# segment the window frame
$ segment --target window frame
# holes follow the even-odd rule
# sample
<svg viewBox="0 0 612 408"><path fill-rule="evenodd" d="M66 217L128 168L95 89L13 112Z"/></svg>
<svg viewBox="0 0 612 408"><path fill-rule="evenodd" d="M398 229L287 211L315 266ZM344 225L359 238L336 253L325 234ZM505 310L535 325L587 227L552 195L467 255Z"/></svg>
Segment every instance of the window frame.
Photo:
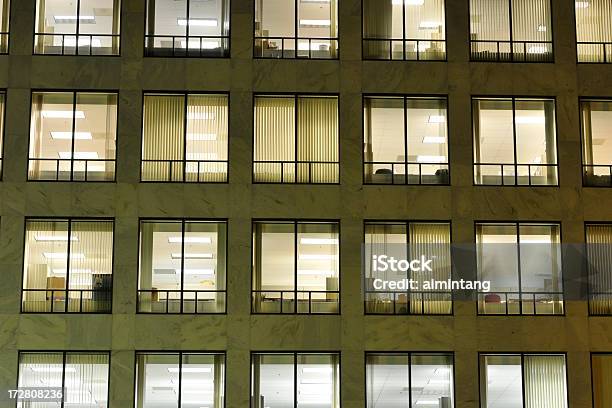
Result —
<svg viewBox="0 0 612 408"><path fill-rule="evenodd" d="M576 65L581 64L597 64L595 65L604 64L608 64L612 63L612 59L609 60L607 59L606 46L610 46L610 52L612 55L612 42L579 42L576 34L575 41L575 45L576 49L575 56L575 61ZM580 61L578 49L581 44L603 45L604 47L603 54L604 58L604 62L586 61ZM575 5L572 9L574 28L576 30L578 23L578 19ZM574 6L577 0L572 0ZM610 23L612 26L612 18Z"/></svg>
<svg viewBox="0 0 612 408"><path fill-rule="evenodd" d="M10 55L10 30L12 14L10 11L11 7L11 0L0 0L0 7L4 7L4 3L6 3L5 9L8 11L8 15L6 19L7 24L6 31L2 31L2 23L0 20L0 44L3 42L6 42L6 48L4 49L0 46L0 55ZM2 90L5 91L4 87Z"/></svg>
<svg viewBox="0 0 612 408"><path fill-rule="evenodd" d="M46 14L39 14L39 3L37 0L34 7L34 22L32 30L33 36L32 55L39 56L55 56L84 57L121 57L122 50L121 41L121 33L123 29L122 20L123 8L124 2L130 0L119 0L119 9L117 12L119 29L117 34L83 34L79 33L81 11L80 8L82 0L75 0L77 5L76 12L75 34L59 33L53 33L37 32L36 20L41 16L46 18ZM37 52L37 39L39 36L43 38L46 36L56 37L54 36L61 36L62 40L61 49L61 53L51 53ZM117 53L101 54L93 54L94 47L91 45L93 37L101 37L110 38L112 42L116 41L117 47ZM75 54L65 54L65 37L73 37L75 40ZM88 53L79 53L79 47L78 42L79 38L89 38L90 44L87 45Z"/></svg>
<svg viewBox="0 0 612 408"><path fill-rule="evenodd" d="M485 399L487 388L483 389L482 385L484 370L482 362L482 357L487 356L512 356L521 358L521 376L522 398L522 404L523 408L527 408L525 405L525 386L524 361L526 356L548 356L552 357L557 356L563 356L564 360L565 376L565 396L566 408L571 406L569 399L569 375L567 353L566 351L545 351L541 352L537 351L483 351L478 351L477 359L478 371L478 392L479 408L487 408Z"/></svg>
<svg viewBox="0 0 612 408"><path fill-rule="evenodd" d="M391 351L385 350L384 351L367 349L364 352L364 389L365 405L367 408L368 396L368 356L374 356L378 355L383 356L388 356L399 355L408 357L409 365L408 364L409 396L408 398L410 406L412 406L412 388L411 384L412 378L412 355L437 356L446 356L451 358L452 366L452 392L453 403L451 408L455 408L457 405L456 394L457 396L456 385L457 385L456 376L455 351L449 351L413 350L407 350L403 349Z"/></svg>
<svg viewBox="0 0 612 408"><path fill-rule="evenodd" d="M256 118L256 98L277 98L286 99L293 98L294 102L294 153L294 160L290 161L255 161L255 152L256 130L254 126L252 132L251 156L252 160L251 184L290 185L309 185L313 186L322 185L332 185L336 186L341 184L342 176L342 158L341 153L342 149L340 131L341 127L340 120L340 93L313 93L309 92L291 93L276 92L276 93L257 92L252 94L253 119L252 124L254 125ZM338 124L337 132L338 136L337 144L338 146L337 156L338 158L337 162L319 161L302 161L298 160L298 145L299 137L298 130L299 126L298 117L298 102L300 97L307 98L334 98L336 101L336 112ZM333 164L337 170L337 182L326 182L322 183L302 182L297 182L298 164L308 163L310 170L313 163L326 164ZM255 168L257 163L277 163L281 164L281 172L280 170L281 181L277 182L273 181L256 181L256 173ZM294 182L283 181L284 171L284 163L294 164L295 168L295 172ZM309 181L312 177L309 174Z"/></svg>
<svg viewBox="0 0 612 408"><path fill-rule="evenodd" d="M447 45L448 35L447 2L454 0L444 0L444 39L440 40L414 39L406 38L406 15L405 4L403 4L402 11L402 39L391 38L379 39L365 36L364 23L365 19L364 6L364 0L361 0L361 56L363 61L375 61L424 62L448 62L448 43ZM420 56L423 51L418 51L420 41L427 42L444 43L444 59L423 59ZM390 45L390 58L366 58L365 47L366 41L388 42ZM417 51L416 53L417 59L408 59L406 56L406 44L412 42L416 42ZM392 59L393 54L392 47L394 42L399 42L402 41L402 59Z"/></svg>
<svg viewBox="0 0 612 408"><path fill-rule="evenodd" d="M224 363L223 378L223 407L227 406L227 366L227 351L223 350L160 350L162 349L148 350L136 349L134 352L134 378L133 386L134 398L133 406L136 408L137 400L136 396L139 389L139 384L137 372L138 362L139 356L144 355L175 355L178 357L179 377L179 381L178 386L179 392L177 395L177 407L181 407L181 398L180 400L181 388L180 383L182 379L182 357L186 354L218 356L223 356Z"/></svg>
<svg viewBox="0 0 612 408"><path fill-rule="evenodd" d="M251 221L250 265L250 301L251 305L250 310L250 315L283 315L290 316L309 315L336 316L341 315L342 298L341 297L342 289L341 285L342 267L341 259L342 255L341 244L341 221L338 219L293 219L271 218L254 218ZM297 283L298 281L297 267L298 253L297 249L298 243L298 224L316 224L333 225L337 226L338 244L338 290L334 291L299 291ZM255 224L268 224L291 225L294 227L293 233L294 249L293 260L294 264L293 269L294 286L293 290L269 291L264 290L256 291L253 288L255 267L255 258L254 260L256 235ZM294 303L293 312L285 313L282 310L282 302L280 312L258 312L254 310L255 300L255 295L259 292L282 292L291 292L294 296ZM307 292L328 293L337 294L337 302L338 308L336 312L332 313L312 312L312 301L309 294L308 307L308 313L298 313L298 293Z"/></svg>
<svg viewBox="0 0 612 408"><path fill-rule="evenodd" d="M297 389L297 381L298 357L302 355L335 356L337 359L338 381L338 401L342 402L342 352L339 350L301 350L297 351L293 350L282 351L276 350L250 350L249 367L249 395L250 397L249 408L254 408L252 397L254 397L254 363L253 359L255 355L278 355L293 356L293 391L294 397L293 404L294 408L298 408Z"/></svg>
<svg viewBox="0 0 612 408"><path fill-rule="evenodd" d="M148 34L149 16L149 10L150 0L145 0L144 21L144 33L143 58L200 58L223 59L227 59L231 58L231 27L232 23L231 12L229 12L230 17L227 35L217 36L189 36L189 24L186 24L185 36L177 35L168 35ZM155 51L161 48L151 47L148 46L148 41L154 40L158 37L165 38L172 38L173 44L176 38L185 38L186 44L184 51L184 55L176 55L177 48L173 46L172 51L172 55L158 55ZM226 42L227 48L221 47L224 55L220 56L208 55L202 55L203 48L201 46L203 39L210 39L220 39L221 43ZM198 55L189 54L189 38L195 38L200 40L200 48L197 49ZM192 0L186 0L186 18L188 22L190 18L190 4ZM232 0L221 0L230 10ZM180 47L178 50L182 50Z"/></svg>
<svg viewBox="0 0 612 408"><path fill-rule="evenodd" d="M361 148L362 162L362 185L402 186L451 186L451 162L450 135L449 100L448 95L438 95L434 94L428 95L402 94L391 94L379 93L375 94L365 93L362 96L361 122L362 134L362 143L364 143L366 133L364 112L366 99L376 100L377 99L403 99L403 124L404 156L405 158L403 162L365 162L365 149ZM408 154L408 136L407 119L408 115L407 100L439 100L445 102L446 112L446 134L447 138L446 143L447 147L446 152L447 161L439 163L412 163L407 160ZM393 176L392 183L367 182L365 167L366 165L375 163L390 164L393 170L394 166L404 167L405 171L405 183L395 183ZM447 174L445 183L423 183L422 166L435 165L446 166ZM419 169L419 183L408 183L408 169L410 165L418 165ZM392 172L392 176L396 174Z"/></svg>
<svg viewBox="0 0 612 408"><path fill-rule="evenodd" d="M612 352L600 351L591 351L589 359L590 370L591 392L591 396L592 400L593 408L597 408L595 404L596 403L595 396L595 380L594 382L595 377L593 369L593 362L595 356L606 356L612 360Z"/></svg>
<svg viewBox="0 0 612 408"><path fill-rule="evenodd" d="M230 91L170 91L166 90L158 91L143 91L142 92L140 135L139 183L168 183L172 184L183 183L188 185L217 184L229 184L230 172L230 130L231 126ZM179 163L183 168L181 180L143 180L143 163L146 161L143 157L144 151L142 148L145 139L144 130L144 116L145 100L147 95L154 96L175 96L184 98L183 123L183 158L179 160L146 160L147 162L162 162ZM226 160L187 160L186 156L187 134L188 99L190 95L197 96L224 96L227 100L227 133ZM224 163L226 168L225 177L224 181L186 181L186 164L191 162L198 163L198 168L200 163ZM200 179L200 173L198 173L198 180ZM171 171L173 164L170 164Z"/></svg>
<svg viewBox="0 0 612 408"><path fill-rule="evenodd" d="M471 0L467 0L468 14L468 33L469 61L472 62L504 63L553 64L556 62L556 57L554 25L556 16L553 6L553 0L549 0L550 18L550 23L551 41L515 41L513 38L512 0L503 0L508 2L509 8L509 40L471 40L471 27L472 19ZM473 58L472 45L480 43L497 43L497 48L496 59L492 60L486 59L477 59ZM550 44L551 48L550 55L547 60L535 61L537 60L527 60L527 55L526 44ZM500 59L500 53L499 49L500 43L507 43L510 47L511 51L509 54L511 59L507 61ZM522 44L525 56L525 60L515 60L514 44Z"/></svg>
<svg viewBox="0 0 612 408"><path fill-rule="evenodd" d="M382 316L454 316L454 307L455 295L452 290L446 291L413 291L408 288L405 292L393 291L388 291L368 290L364 287L364 306L363 313L366 317L367 315ZM440 313L412 313L410 300L407 303L407 313L396 313L396 306L397 301L394 295L393 304L393 313L386 313L368 312L367 299L367 293L376 293L407 294L409 300L411 293L423 294L427 293L436 294L450 294L450 313L438 314ZM409 228L411 224L428 224L447 225L448 227L450 241L449 245L450 257L450 280L454 278L452 245L453 241L453 235L452 220L448 219L447 220L393 219L366 219L363 220L363 238L365 244L366 230L367 225L401 225L406 227L406 233L405 235L407 247L411 244L409 237ZM425 310L424 306L425 299L421 299L422 310Z"/></svg>
<svg viewBox="0 0 612 408"><path fill-rule="evenodd" d="M588 317L608 317L612 316L612 312L610 313L597 313L593 312L592 307L593 295L604 295L610 297L610 302L612 302L612 292L594 293L592 290L593 285L591 281L589 270L589 244L587 239L588 233L588 228L591 226L606 226L610 227L612 232L612 222L606 221L584 221L584 233L585 257L584 261L585 265L585 271L587 275L586 284L587 293L587 297Z"/></svg>
<svg viewBox="0 0 612 408"><path fill-rule="evenodd" d="M106 385L107 387L107 396L106 400L107 402L104 408L109 408L111 403L110 394L111 385L112 353L108 350L59 350L55 349L51 350L42 350L20 349L18 350L17 365L16 388L19 388L19 384L21 360L21 354L62 354L62 371L61 375L62 379L62 401L60 404L63 408L65 403L64 398L65 384L66 362L66 357L68 354L77 355L106 355L108 359L108 373Z"/></svg>
<svg viewBox="0 0 612 408"><path fill-rule="evenodd" d="M26 182L45 183L54 183L58 182L67 183L117 183L117 164L119 131L119 99L120 95L118 90L97 90L81 89L77 90L73 89L43 89L33 88L30 93L28 139L28 146L26 176ZM72 120L71 155L70 159L56 159L34 158L30 157L30 150L33 142L31 134L32 128L33 100L34 94L56 94L59 93L72 93ZM74 154L76 123L77 98L79 94L110 95L114 95L117 100L116 111L115 138L115 155L114 159L75 159ZM85 178L82 180L74 180L74 162L114 162L114 170L112 180L87 180L87 171L85 171ZM30 178L30 161L50 161L54 159L57 163L55 180ZM70 162L70 178L66 180L59 179L59 162Z"/></svg>
<svg viewBox="0 0 612 408"><path fill-rule="evenodd" d="M200 315L227 315L228 272L229 248L229 220L225 218L214 219L210 218L186 218L142 217L138 219L138 254L136 270L136 297L135 302L136 314L147 315L189 315L193 316ZM153 223L158 222L171 223L175 224L180 223L182 240L181 245L181 254L185 254L184 249L185 225L191 222L196 223L225 224L226 229L225 249L226 261L224 289L211 291L207 290L200 291L184 290L184 267L185 257L181 256L181 289L177 291L175 290L164 290L140 289L141 262L142 225L147 222ZM197 292L211 292L224 294L224 310L221 312L198 312L196 306L193 312L184 312L184 292L195 292L197 297ZM140 310L140 296L141 292L159 293L180 292L180 312L169 312L169 297L166 298L166 312L148 312Z"/></svg>
<svg viewBox="0 0 612 408"><path fill-rule="evenodd" d="M478 245L476 241L478 236L478 225L512 226L516 228L516 244L517 260L518 292L493 292L475 291L477 316L500 317L522 317L526 316L533 317L565 317L566 313L566 290L564 268L564 258L561 246L563 242L562 233L562 223L559 221L535 221L513 220L509 221L499 220L474 220L474 241L475 245L474 256L474 261L476 276L480 280L481 271L478 265ZM530 226L557 226L559 233L560 268L561 272L560 281L562 288L562 292L542 292L541 294L548 294L560 296L560 302L563 313L536 313L536 302L535 295L540 294L537 292L523 292L521 285L522 280L521 276L522 274L520 262L520 227L525 225ZM508 313L508 307L506 302L506 313L484 313L480 307L480 294L494 294L500 293L511 294L518 294L520 298L519 305L519 313ZM534 309L534 313L524 313L522 297L523 293L533 294Z"/></svg>
<svg viewBox="0 0 612 408"><path fill-rule="evenodd" d="M299 37L299 8L300 0L294 0L294 37L272 36L261 37L257 35L256 24L257 8L256 1L253 1L252 16L252 33L253 37L252 44L252 57L254 60L258 59L285 60L298 60L339 61L340 57L340 41L339 31L340 27L339 10L339 6L337 2L336 7L336 37ZM308 40L308 45L313 40L319 40L328 41L332 44L335 44L334 56L329 58L319 57L312 57L312 51L309 46L308 57L298 56L298 44L300 40ZM281 40L281 57L275 57L257 56L257 41L263 41L267 39ZM294 57L285 57L285 50L284 46L285 40L295 41Z"/></svg>
<svg viewBox="0 0 612 408"><path fill-rule="evenodd" d="M561 184L559 145L558 113L556 96L514 95L510 96L504 95L471 95L470 100L470 123L472 144L471 148L472 162L472 187L492 187L497 188L502 187L525 188L559 188ZM474 109L474 102L479 100L490 101L495 100L512 101L513 135L513 163L492 163L489 165L502 166L501 184L480 184L476 183L476 166L485 166L490 164L486 162L480 163L476 163L475 151L476 145L475 143L476 139L475 115L480 112ZM544 163L536 164L520 164L517 162L516 123L516 104L517 100L530 102L534 101L552 101L554 110L555 152L555 164L548 164ZM555 169L556 183L552 184L532 184L530 170L531 166L537 166ZM518 170L519 166L528 166L529 180L529 184L518 184ZM514 170L514 184L505 184L503 180L503 166L511 166Z"/></svg>
<svg viewBox="0 0 612 408"><path fill-rule="evenodd" d="M581 168L581 173L582 187L595 188L612 188L612 159L609 165L585 164L585 155L587 152L586 145L584 120L583 104L593 102L603 102L612 104L612 98L608 97L592 97L580 96L578 99L578 103L579 117L578 117L580 129L580 146ZM588 180L587 170L590 166L592 172L595 168L607 168L608 170L610 180L607 185L598 185L594 183L589 183ZM589 64L602 64L600 63L586 63ZM612 116L612 109L609 111ZM593 149L591 147L591 153L593 153Z"/></svg>
<svg viewBox="0 0 612 408"><path fill-rule="evenodd" d="M20 314L68 314L72 315L91 314L113 314L113 309L114 276L115 272L115 239L116 225L114 217L72 217L52 216L48 217L26 216L24 221L23 238L24 242L22 248L20 303ZM111 291L104 290L100 292L109 292L109 308L105 311L84 311L72 312L68 311L68 296L70 291L80 291L82 301L82 295L83 291L97 292L95 289L88 290L84 289L69 289L70 263L70 253L71 241L70 236L73 222L108 222L112 223L112 230L111 234L113 251L111 259ZM67 250L66 259L67 265L65 289L52 289L52 298L55 291L62 292L65 294L64 311L53 311L53 302L51 302L51 310L42 312L28 311L24 311L24 291L28 290L41 291L50 291L47 289L30 289L24 288L25 264L25 254L27 242L27 226L30 221L67 221ZM83 309L81 301L79 309Z"/></svg>
<svg viewBox="0 0 612 408"><path fill-rule="evenodd" d="M6 128L6 122L7 102L8 96L7 89L3 88L0 88L0 96L4 102L0 103L2 111L0 114L1 115L0 138L0 182L3 181L4 175L4 156L5 150Z"/></svg>

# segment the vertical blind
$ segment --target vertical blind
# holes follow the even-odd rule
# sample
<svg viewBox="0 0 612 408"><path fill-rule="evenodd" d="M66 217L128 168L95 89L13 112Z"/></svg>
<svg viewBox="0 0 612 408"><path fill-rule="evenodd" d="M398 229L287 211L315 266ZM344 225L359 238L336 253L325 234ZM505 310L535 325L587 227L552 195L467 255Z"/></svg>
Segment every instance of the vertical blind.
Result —
<svg viewBox="0 0 612 408"><path fill-rule="evenodd" d="M512 41L551 41L552 36L550 0L470 0L470 16L471 40L504 41L509 41L512 37Z"/></svg>
<svg viewBox="0 0 612 408"><path fill-rule="evenodd" d="M590 43L612 43L612 2L609 0L575 0L576 5L575 9L576 15L576 26L578 58L579 62L604 62L604 53L607 53L607 61L612 62L612 48L609 44L605 50L601 44L587 44Z"/></svg>
<svg viewBox="0 0 612 408"><path fill-rule="evenodd" d="M336 183L338 179L338 161L339 149L337 97L278 97L263 96L255 98L254 130L254 180L261 182L288 182L311 183Z"/></svg>
<svg viewBox="0 0 612 408"><path fill-rule="evenodd" d="M594 314L612 314L612 225L596 224L586 225L586 236L587 254L589 285L589 292L591 295L589 302L590 313Z"/></svg>
<svg viewBox="0 0 612 408"><path fill-rule="evenodd" d="M612 408L612 387L609 386L612 384L612 354L594 354L592 357L592 368L593 390L594 408Z"/></svg>
<svg viewBox="0 0 612 408"><path fill-rule="evenodd" d="M525 399L524 404L525 408L567 408L566 376L565 367L565 357L561 355L556 356L552 355L528 355L524 357L524 364L523 368L525 388Z"/></svg>

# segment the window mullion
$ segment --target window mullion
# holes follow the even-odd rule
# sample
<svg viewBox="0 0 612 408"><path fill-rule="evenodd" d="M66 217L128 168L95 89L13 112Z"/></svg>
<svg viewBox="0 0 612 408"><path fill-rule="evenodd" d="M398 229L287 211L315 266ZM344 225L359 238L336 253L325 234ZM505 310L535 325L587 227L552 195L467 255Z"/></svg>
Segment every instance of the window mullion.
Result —
<svg viewBox="0 0 612 408"><path fill-rule="evenodd" d="M65 293L64 308L64 312L68 312L69 298L69 289L71 269L71 242L72 220L68 220L67 237L67 247L66 272ZM54 302L53 295L51 301Z"/></svg>
<svg viewBox="0 0 612 408"><path fill-rule="evenodd" d="M181 221L181 264L180 268L181 272L180 300L180 313L183 313L184 283L185 267L184 269L185 259L185 234L186 222L183 218Z"/></svg>
<svg viewBox="0 0 612 408"><path fill-rule="evenodd" d="M183 134L183 146L182 169L182 181L185 182L186 178L187 156L187 137L188 115L188 96L187 92L184 96L184 110L183 127L184 125ZM188 48L188 41L187 43L186 43ZM198 178L199 180L199 173ZM189 24L186 25L189 26ZM199 165L198 168L199 170Z"/></svg>
<svg viewBox="0 0 612 408"><path fill-rule="evenodd" d="M62 378L61 383L61 393L62 397L61 402L61 408L64 408L65 400L67 396L66 395L65 382L66 362L66 352L62 352L62 370L61 374Z"/></svg>
<svg viewBox="0 0 612 408"><path fill-rule="evenodd" d="M516 99L513 97L511 101L512 113L513 148L514 175L514 185L518 185L519 176L518 175L518 166L517 149L516 126ZM503 183L503 176L504 178L503 165L502 167L502 185ZM529 173L529 167L528 170Z"/></svg>
<svg viewBox="0 0 612 408"><path fill-rule="evenodd" d="M74 176L75 144L76 120L77 91L73 93L72 110L72 119L71 140L70 163L70 173L69 180L73 182ZM59 174L58 175L57 175L59 180ZM57 172L59 173L59 168Z"/></svg>
<svg viewBox="0 0 612 408"><path fill-rule="evenodd" d="M516 225L517 249L517 260L518 282L519 306L519 311L522 316L523 312L523 308L522 289L522 284L521 273L522 275L521 266L521 254L520 247L521 243L520 234L520 224L518 223L514 225ZM535 313L535 301L534 303L534 315ZM505 300L508 301L508 299Z"/></svg>

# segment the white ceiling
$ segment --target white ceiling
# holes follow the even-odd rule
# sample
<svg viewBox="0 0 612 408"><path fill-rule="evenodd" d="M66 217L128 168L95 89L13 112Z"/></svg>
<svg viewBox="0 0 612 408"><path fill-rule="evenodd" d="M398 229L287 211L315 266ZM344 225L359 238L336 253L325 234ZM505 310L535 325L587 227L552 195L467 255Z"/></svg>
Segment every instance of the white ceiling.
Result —
<svg viewBox="0 0 612 408"><path fill-rule="evenodd" d="M44 13L46 29L44 33L58 33L67 34L76 33L76 21L63 23L56 23L54 16L76 16L78 5L81 17L93 16L96 19L92 21L82 19L79 28L79 33L84 34L112 34L113 22L113 0L80 0L80 5L77 4L79 0L45 0L45 8Z"/></svg>

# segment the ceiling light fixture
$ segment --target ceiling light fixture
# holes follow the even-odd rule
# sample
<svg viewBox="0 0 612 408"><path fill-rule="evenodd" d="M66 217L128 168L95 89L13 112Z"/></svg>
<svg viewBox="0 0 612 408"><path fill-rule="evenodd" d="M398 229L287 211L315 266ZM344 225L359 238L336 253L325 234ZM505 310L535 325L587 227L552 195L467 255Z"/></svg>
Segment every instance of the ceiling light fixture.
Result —
<svg viewBox="0 0 612 408"><path fill-rule="evenodd" d="M446 156L436 155L418 155L417 158L417 162L422 163L441 163L446 162Z"/></svg>
<svg viewBox="0 0 612 408"><path fill-rule="evenodd" d="M517 116L514 121L518 124L545 124L546 121L544 116Z"/></svg>
<svg viewBox="0 0 612 408"><path fill-rule="evenodd" d="M446 140L446 138L442 136L425 136L422 141L422 143L427 144L444 144Z"/></svg>
<svg viewBox="0 0 612 408"><path fill-rule="evenodd" d="M74 140L92 140L92 132L72 132L66 131L68 132L60 131L50 131L51 138L57 140L72 140L74 133Z"/></svg>
<svg viewBox="0 0 612 408"><path fill-rule="evenodd" d="M176 23L180 26L187 26L189 23L189 26L196 26L213 27L217 27L218 23L217 19L207 18L190 18L188 23L187 19L183 18L178 18Z"/></svg>
<svg viewBox="0 0 612 408"><path fill-rule="evenodd" d="M446 119L445 116L441 115L429 115L427 123L433 124L444 123L445 123Z"/></svg>
<svg viewBox="0 0 612 408"><path fill-rule="evenodd" d="M47 118L68 119L72 119L75 113L77 119L84 119L85 115L83 111L78 111L74 112L71 110L67 111L61 110L43 110L41 113L43 117Z"/></svg>
<svg viewBox="0 0 612 408"><path fill-rule="evenodd" d="M301 27L309 27L313 28L320 27L330 27L331 25L331 20L327 19L300 19L299 22Z"/></svg>

